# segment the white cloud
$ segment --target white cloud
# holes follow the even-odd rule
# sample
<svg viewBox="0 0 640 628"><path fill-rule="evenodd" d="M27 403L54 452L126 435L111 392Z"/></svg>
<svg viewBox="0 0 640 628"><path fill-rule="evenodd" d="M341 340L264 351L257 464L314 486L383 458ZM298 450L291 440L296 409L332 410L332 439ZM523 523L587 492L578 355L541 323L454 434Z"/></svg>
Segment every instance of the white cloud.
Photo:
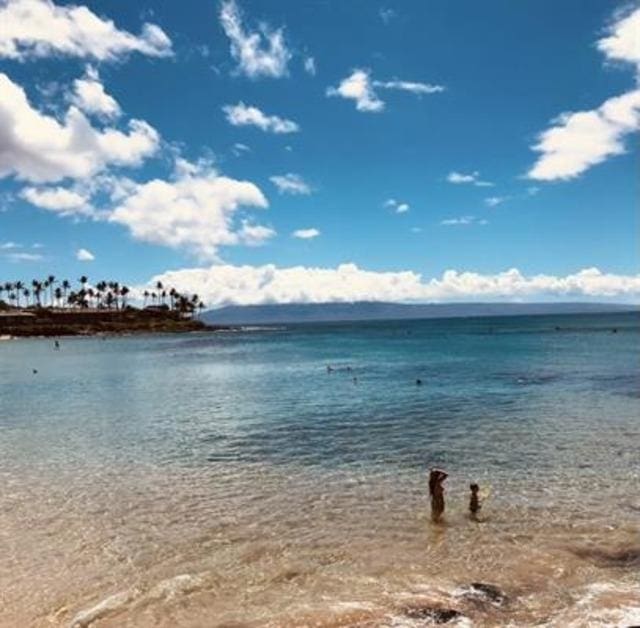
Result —
<svg viewBox="0 0 640 628"><path fill-rule="evenodd" d="M84 248L81 248L76 251L76 260L86 262L95 260L95 256L88 250Z"/></svg>
<svg viewBox="0 0 640 628"><path fill-rule="evenodd" d="M315 62L315 58L311 56L305 58L304 63L304 68L307 73L313 76L315 76L317 72L316 64Z"/></svg>
<svg viewBox="0 0 640 628"><path fill-rule="evenodd" d="M481 225L485 225L489 222L485 219L478 219L475 217L470 215L466 215L460 217L445 219L440 222L441 225L446 226L460 226Z"/></svg>
<svg viewBox="0 0 640 628"><path fill-rule="evenodd" d="M245 105L242 101L236 105L228 105L223 107L228 122L234 126L255 126L264 131L279 134L295 133L299 131L299 126L294 122L290 120L281 118L275 115L267 115L256 107Z"/></svg>
<svg viewBox="0 0 640 628"><path fill-rule="evenodd" d="M245 219L238 226L237 213L241 207L267 208L268 203L260 189L251 182L232 179L218 174L215 170L196 167L190 170L183 169L181 174L173 181L157 179L141 184L129 182L124 196L109 217L109 221L125 225L136 239L175 248L184 248L202 258L216 258L219 247L239 244L254 245L262 243L275 234L271 228L254 224Z"/></svg>
<svg viewBox="0 0 640 628"><path fill-rule="evenodd" d="M269 227L262 225L250 223L248 220L242 220L242 226L238 233L238 242L250 246L260 246L268 240L276 235L276 231Z"/></svg>
<svg viewBox="0 0 640 628"><path fill-rule="evenodd" d="M119 105L113 97L105 92L104 87L100 80L98 72L92 66L87 67L85 78L74 80L74 92L71 102L86 113L100 116L106 118L116 118L122 113Z"/></svg>
<svg viewBox="0 0 640 628"><path fill-rule="evenodd" d="M303 195L308 195L312 193L311 187L304 180L300 175L292 173L288 173L284 175L275 175L270 177L270 181L277 187L280 194Z"/></svg>
<svg viewBox="0 0 640 628"><path fill-rule="evenodd" d="M156 130L144 121L132 119L128 123L128 131L124 132L114 128L95 129L78 107L71 106L61 122L51 116L42 113L31 106L22 87L13 82L6 74L0 73L0 177L14 175L18 178L38 183L58 181L66 177L77 178L90 177L109 165L136 166L158 149L160 139Z"/></svg>
<svg viewBox="0 0 640 628"><path fill-rule="evenodd" d="M232 147L232 151L235 156L239 157L244 154L247 153L251 152L251 148L248 146L242 143L235 143Z"/></svg>
<svg viewBox="0 0 640 628"><path fill-rule="evenodd" d="M25 262L38 262L44 260L44 256L40 254L21 252L13 252L5 255L8 260L14 263Z"/></svg>
<svg viewBox="0 0 640 628"><path fill-rule="evenodd" d="M390 81L373 81L373 86L378 88L405 91L418 95L425 94L439 93L445 91L445 87L440 85L435 85L418 82L404 81L398 79Z"/></svg>
<svg viewBox="0 0 640 628"><path fill-rule="evenodd" d="M410 205L405 202L396 201L398 200L391 198L385 201L384 207L389 208L394 210L394 212L400 214L408 212L410 209Z"/></svg>
<svg viewBox="0 0 640 628"><path fill-rule="evenodd" d="M327 96L331 97L336 96L355 101L357 110L367 112L381 112L384 108L385 104L374 92L369 72L361 69L355 69L351 75L341 81L337 88L329 87L326 92Z"/></svg>
<svg viewBox="0 0 640 628"><path fill-rule="evenodd" d="M405 91L420 95L441 92L445 90L443 86L395 79L391 81L381 81L373 80L369 70L363 69L354 69L352 74L341 81L338 87L329 87L326 91L326 95L332 97L336 96L355 101L357 110L367 112L381 112L385 106L385 102L375 93L375 88Z"/></svg>
<svg viewBox="0 0 640 628"><path fill-rule="evenodd" d="M640 65L640 41L638 33L640 33L640 8L636 10L614 23L610 29L610 35L597 42L597 46L601 52L603 52L608 59L622 61Z"/></svg>
<svg viewBox="0 0 640 628"><path fill-rule="evenodd" d="M151 279L151 284L159 280L180 290L198 293L208 305L279 303L304 303L374 301L413 302L445 301L522 300L613 299L636 302L640 297L640 275L619 275L603 273L596 268L588 268L567 276L539 275L524 276L517 268L491 275L447 270L438 278L427 279L412 271L392 272L376 272L364 270L353 264L343 264L335 268L306 267L302 266L279 268L273 265L253 266L214 265L207 268L192 268L166 272Z"/></svg>
<svg viewBox="0 0 640 628"><path fill-rule="evenodd" d="M507 200L508 200L507 197L493 196L492 197L488 197L484 199L484 203L489 207L495 207L503 203Z"/></svg>
<svg viewBox="0 0 640 628"><path fill-rule="evenodd" d="M453 171L447 175L447 182L455 184L472 184L479 187L493 187L494 183L480 179L480 173L477 171L467 174Z"/></svg>
<svg viewBox="0 0 640 628"><path fill-rule="evenodd" d="M8 241L1 244L0 245L0 250L10 250L18 248L22 248L22 245L18 243L12 241Z"/></svg>
<svg viewBox="0 0 640 628"><path fill-rule="evenodd" d="M318 229L314 228L307 228L305 229L300 229L293 232L292 235L293 237L301 239L312 239L317 237L322 233Z"/></svg>
<svg viewBox="0 0 640 628"><path fill-rule="evenodd" d="M9 0L0 4L0 57L22 60L32 58L60 55L108 61L117 59L133 51L156 57L163 57L172 55L171 41L159 26L147 23L143 25L141 34L137 36L117 28L111 20L101 18L85 6L68 5L59 7L49 0Z"/></svg>
<svg viewBox="0 0 640 628"><path fill-rule="evenodd" d="M58 212L63 215L80 214L90 214L92 210L89 203L89 199L79 192L61 187L38 188L34 187L26 187L21 191L20 195L30 203L38 207L52 211Z"/></svg>
<svg viewBox="0 0 640 628"><path fill-rule="evenodd" d="M225 33L231 42L231 55L238 64L238 70L250 78L257 78L261 76L279 78L288 74L287 65L292 56L288 49L284 40L283 29L273 30L264 24L259 26L259 30L252 32L244 28L239 8L234 0L227 0L222 3L220 13L220 21Z"/></svg>
<svg viewBox="0 0 640 628"><path fill-rule="evenodd" d="M526 175L531 179L543 181L568 180L577 177L590 168L612 157L625 153L625 137L640 128L640 89L636 88L621 95L609 98L597 108L574 112L563 113L553 121L553 126L539 134L537 143L531 148L541 155ZM635 66L636 81L640 75L640 8L613 23L609 29L609 35L596 43L598 47L608 60L626 62Z"/></svg>
<svg viewBox="0 0 640 628"><path fill-rule="evenodd" d="M624 137L640 127L640 88L619 96L611 98L603 103L598 109L563 114L556 120L557 124L539 135L538 142L531 148L542 155L526 175L531 179L545 181L574 179L591 167L604 161L608 158L625 152Z"/></svg>

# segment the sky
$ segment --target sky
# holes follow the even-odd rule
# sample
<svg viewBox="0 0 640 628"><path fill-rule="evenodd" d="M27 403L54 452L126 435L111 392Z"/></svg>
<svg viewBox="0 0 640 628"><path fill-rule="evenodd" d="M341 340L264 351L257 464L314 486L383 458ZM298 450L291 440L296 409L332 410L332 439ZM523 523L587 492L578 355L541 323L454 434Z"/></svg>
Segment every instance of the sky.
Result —
<svg viewBox="0 0 640 628"><path fill-rule="evenodd" d="M40 277L114 279L140 289L156 281L199 294L206 304L380 300L401 302L599 300L640 303L640 260L638 208L638 131L640 127L640 4L589 0L403 0L206 0L68 3L45 0L0 0L0 281Z"/></svg>

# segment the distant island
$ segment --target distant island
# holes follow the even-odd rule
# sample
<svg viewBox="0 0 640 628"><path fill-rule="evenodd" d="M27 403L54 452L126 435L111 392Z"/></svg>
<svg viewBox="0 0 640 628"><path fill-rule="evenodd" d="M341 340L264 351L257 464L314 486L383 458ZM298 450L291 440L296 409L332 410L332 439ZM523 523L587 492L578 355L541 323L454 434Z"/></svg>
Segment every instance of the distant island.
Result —
<svg viewBox="0 0 640 628"><path fill-rule="evenodd" d="M420 319L433 318L480 317L500 316L605 313L640 311L639 306L603 303L450 303L424 304L407 304L363 301L348 303L290 304L269 304L265 305L229 306L205 312L201 317L206 321L210 321L222 325L262 325L292 323L342 322L357 321Z"/></svg>
<svg viewBox="0 0 640 628"><path fill-rule="evenodd" d="M80 277L75 288L69 280L58 280L51 274L44 280L34 279L29 283L18 280L0 283L0 337L54 336L199 331L213 330L217 328L195 317L196 312L204 310L204 305L197 294L186 295L157 281L154 290L144 290L142 307L134 307L128 302L131 288L116 281L103 280L91 285L87 276Z"/></svg>

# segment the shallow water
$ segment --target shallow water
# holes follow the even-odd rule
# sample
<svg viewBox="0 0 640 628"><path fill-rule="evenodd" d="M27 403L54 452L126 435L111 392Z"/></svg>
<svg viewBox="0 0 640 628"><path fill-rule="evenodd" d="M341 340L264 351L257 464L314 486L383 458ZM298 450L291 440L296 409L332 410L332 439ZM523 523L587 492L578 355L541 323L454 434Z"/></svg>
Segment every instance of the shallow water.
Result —
<svg viewBox="0 0 640 628"><path fill-rule="evenodd" d="M0 342L0 626L429 626L432 607L458 610L450 625L622 626L640 623L640 316L624 314L607 316L526 317L293 326L272 331L121 338L63 339L57 352L48 339ZM428 520L425 471L433 464L448 470L446 524L434 527ZM469 521L465 513L469 481L478 481L486 495L481 522ZM498 602L470 588L472 581L497 585L507 598Z"/></svg>

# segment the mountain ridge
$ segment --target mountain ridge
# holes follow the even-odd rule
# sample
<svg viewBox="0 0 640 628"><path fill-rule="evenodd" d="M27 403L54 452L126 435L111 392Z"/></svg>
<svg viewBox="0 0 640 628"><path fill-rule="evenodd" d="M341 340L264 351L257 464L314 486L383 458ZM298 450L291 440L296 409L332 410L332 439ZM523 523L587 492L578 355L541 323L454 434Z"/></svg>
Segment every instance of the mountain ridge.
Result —
<svg viewBox="0 0 640 628"><path fill-rule="evenodd" d="M246 305L242 306L232 305L204 312L201 316L206 322L228 325L244 325L294 323L347 322L379 320L409 320L414 319L538 315L614 313L640 311L637 305L585 302L541 303L537 302L525 303L486 302L409 304L370 301L346 302Z"/></svg>

